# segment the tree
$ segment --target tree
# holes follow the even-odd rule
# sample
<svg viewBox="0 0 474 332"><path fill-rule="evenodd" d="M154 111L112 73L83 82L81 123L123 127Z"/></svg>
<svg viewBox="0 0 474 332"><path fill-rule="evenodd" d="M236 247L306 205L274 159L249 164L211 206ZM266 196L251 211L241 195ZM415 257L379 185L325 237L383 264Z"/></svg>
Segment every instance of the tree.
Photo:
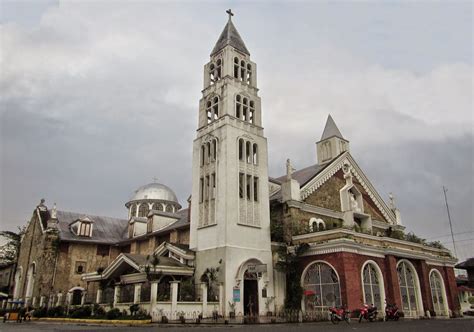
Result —
<svg viewBox="0 0 474 332"><path fill-rule="evenodd" d="M19 227L17 232L7 231L0 231L0 237L7 241L4 244L0 246L0 263L12 263L16 262L18 257L20 246L21 238L26 230L26 226Z"/></svg>

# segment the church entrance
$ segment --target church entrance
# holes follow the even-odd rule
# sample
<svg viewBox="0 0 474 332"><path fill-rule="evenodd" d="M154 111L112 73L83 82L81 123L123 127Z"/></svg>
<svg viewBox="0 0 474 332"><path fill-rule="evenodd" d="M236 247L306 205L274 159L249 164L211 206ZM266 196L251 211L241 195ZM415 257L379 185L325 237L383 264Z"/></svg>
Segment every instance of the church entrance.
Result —
<svg viewBox="0 0 474 332"><path fill-rule="evenodd" d="M258 281L257 274L246 271L244 274L244 289L243 293L244 301L244 315L248 315L252 316L254 315L258 315L259 310L258 301Z"/></svg>

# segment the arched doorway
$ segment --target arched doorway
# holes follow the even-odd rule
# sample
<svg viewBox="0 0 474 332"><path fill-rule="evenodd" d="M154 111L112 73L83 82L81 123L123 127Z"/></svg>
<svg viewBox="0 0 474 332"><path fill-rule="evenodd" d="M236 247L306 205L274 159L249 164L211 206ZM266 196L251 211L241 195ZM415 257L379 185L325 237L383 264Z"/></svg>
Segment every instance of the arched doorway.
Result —
<svg viewBox="0 0 474 332"><path fill-rule="evenodd" d="M437 269L432 269L429 275L431 292L433 304L433 308L437 316L448 316L448 308L445 288L444 286L444 282L441 275Z"/></svg>
<svg viewBox="0 0 474 332"><path fill-rule="evenodd" d="M372 261L368 261L363 265L362 272L362 285L363 289L364 301L367 304L373 304L383 312L385 300L385 296L383 276L380 269L376 263Z"/></svg>
<svg viewBox="0 0 474 332"><path fill-rule="evenodd" d="M402 304L402 310L406 317L416 317L423 314L423 306L421 298L420 287L418 276L414 267L409 261L405 260L400 260L397 265L397 271L399 282Z"/></svg>
<svg viewBox="0 0 474 332"><path fill-rule="evenodd" d="M258 315L259 311L258 294L258 277L257 273L246 270L244 273L244 314L252 316L254 315Z"/></svg>
<svg viewBox="0 0 474 332"><path fill-rule="evenodd" d="M303 289L303 308L305 312L318 311L326 310L328 307L339 306L341 305L341 297L339 279L338 275L335 269L325 261L315 261L307 266L303 272L301 282Z"/></svg>

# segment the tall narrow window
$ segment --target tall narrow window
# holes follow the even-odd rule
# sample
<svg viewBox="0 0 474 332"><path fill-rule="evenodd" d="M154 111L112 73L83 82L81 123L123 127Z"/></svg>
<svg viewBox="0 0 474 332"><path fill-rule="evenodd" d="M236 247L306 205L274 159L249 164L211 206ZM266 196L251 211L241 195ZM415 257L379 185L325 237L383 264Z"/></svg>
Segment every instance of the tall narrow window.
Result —
<svg viewBox="0 0 474 332"><path fill-rule="evenodd" d="M209 100L207 103L206 113L207 115L207 122L208 124L211 123L212 119L212 104Z"/></svg>
<svg viewBox="0 0 474 332"><path fill-rule="evenodd" d="M254 124L255 120L254 122L254 116L255 112L254 103L253 101L250 101L249 119L249 122L252 124Z"/></svg>
<svg viewBox="0 0 474 332"><path fill-rule="evenodd" d="M209 184L210 180L210 178L211 177L207 176L205 178L205 189L204 198L206 201L209 200L209 196L210 182Z"/></svg>
<svg viewBox="0 0 474 332"><path fill-rule="evenodd" d="M241 117L241 110L242 106L241 101L241 97L242 96L238 95L236 97L236 111L235 116L240 119Z"/></svg>
<svg viewBox="0 0 474 332"><path fill-rule="evenodd" d="M256 165L258 164L258 148L257 144L253 144L253 164Z"/></svg>
<svg viewBox="0 0 474 332"><path fill-rule="evenodd" d="M204 179L202 178L200 178L199 193L199 202L201 203L203 202L204 192Z"/></svg>
<svg viewBox="0 0 474 332"><path fill-rule="evenodd" d="M240 79L244 82L245 82L246 76L246 65L244 61L242 60L240 64L241 65L240 72Z"/></svg>
<svg viewBox="0 0 474 332"><path fill-rule="evenodd" d="M247 75L246 80L247 84L250 84L251 82L251 78L252 68L250 64L247 64Z"/></svg>
<svg viewBox="0 0 474 332"><path fill-rule="evenodd" d="M239 62L238 58L234 58L234 77L238 79L239 77Z"/></svg>
<svg viewBox="0 0 474 332"><path fill-rule="evenodd" d="M215 72L215 66L212 62L209 67L210 82L212 85L216 81Z"/></svg>
<svg viewBox="0 0 474 332"><path fill-rule="evenodd" d="M212 98L212 100L207 101L206 106L207 122L208 124L215 120L219 117L219 98L216 96Z"/></svg>
<svg viewBox="0 0 474 332"><path fill-rule="evenodd" d="M383 306L381 292L381 283L379 279L379 275L377 271L375 266L371 263L367 263L363 270L363 290L365 302L367 304L372 304L380 308Z"/></svg>
<svg viewBox="0 0 474 332"><path fill-rule="evenodd" d="M258 201L258 177L254 177L253 180L253 195L254 201Z"/></svg>
<svg viewBox="0 0 474 332"><path fill-rule="evenodd" d="M248 121L248 111L249 113L248 106L248 100L247 98L243 98L243 107L242 116L242 120L247 121Z"/></svg>
<svg viewBox="0 0 474 332"><path fill-rule="evenodd" d="M246 178L246 194L247 200L251 200L252 194L251 195L252 183L251 175L247 175Z"/></svg>
<svg viewBox="0 0 474 332"><path fill-rule="evenodd" d="M214 172L211 176L211 199L215 199L216 195L216 175Z"/></svg>
<svg viewBox="0 0 474 332"><path fill-rule="evenodd" d="M244 141L243 139L239 139L239 160L242 161L244 160Z"/></svg>
<svg viewBox="0 0 474 332"><path fill-rule="evenodd" d="M243 199L244 197L245 185L244 181L245 182L244 174L243 173L239 173L239 198Z"/></svg>
<svg viewBox="0 0 474 332"><path fill-rule="evenodd" d="M201 147L200 163L201 167L202 166L204 165L205 155L205 147L203 144Z"/></svg>
<svg viewBox="0 0 474 332"><path fill-rule="evenodd" d="M207 149L206 153L207 157L206 159L206 163L210 163L211 159L211 147L210 142L207 142L206 145L206 151Z"/></svg>
<svg viewBox="0 0 474 332"><path fill-rule="evenodd" d="M216 73L216 80L218 80L222 77L221 72L222 74L222 60L220 59L217 60Z"/></svg>
<svg viewBox="0 0 474 332"><path fill-rule="evenodd" d="M250 142L246 142L246 159L247 163L251 164L251 155L252 157L251 150L251 144Z"/></svg>
<svg viewBox="0 0 474 332"><path fill-rule="evenodd" d="M218 99L216 96L213 100L213 120L217 120L219 116L219 112Z"/></svg>
<svg viewBox="0 0 474 332"><path fill-rule="evenodd" d="M211 160L214 161L216 160L217 154L217 142L216 140L212 140L211 149L212 149L211 154Z"/></svg>

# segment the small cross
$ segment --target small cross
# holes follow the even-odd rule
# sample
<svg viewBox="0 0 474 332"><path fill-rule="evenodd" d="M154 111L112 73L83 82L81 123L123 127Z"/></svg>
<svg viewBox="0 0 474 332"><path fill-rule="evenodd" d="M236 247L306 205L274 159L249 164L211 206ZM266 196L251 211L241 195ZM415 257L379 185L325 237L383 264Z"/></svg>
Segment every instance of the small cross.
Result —
<svg viewBox="0 0 474 332"><path fill-rule="evenodd" d="M154 183L157 183L158 179L157 177L154 177L152 178Z"/></svg>
<svg viewBox="0 0 474 332"><path fill-rule="evenodd" d="M229 9L225 12L229 15L229 20L231 20L231 17L234 16L234 13L232 13L231 9Z"/></svg>

